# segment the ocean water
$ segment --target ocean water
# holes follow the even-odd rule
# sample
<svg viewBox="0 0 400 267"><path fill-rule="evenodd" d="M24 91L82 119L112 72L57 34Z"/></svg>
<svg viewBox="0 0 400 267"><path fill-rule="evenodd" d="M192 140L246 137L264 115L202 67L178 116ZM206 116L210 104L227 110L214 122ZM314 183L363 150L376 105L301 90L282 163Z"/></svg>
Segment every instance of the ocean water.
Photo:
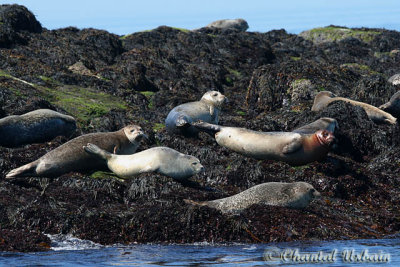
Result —
<svg viewBox="0 0 400 267"><path fill-rule="evenodd" d="M390 239L355 240L339 241L316 241L258 244L219 244L201 243L182 245L168 245L150 244L102 246L90 241L80 240L70 236L56 235L51 237L52 241L52 251L33 253L20 253L0 252L0 266L204 266L209 265L232 266L317 266L337 266L400 266L400 238Z"/></svg>

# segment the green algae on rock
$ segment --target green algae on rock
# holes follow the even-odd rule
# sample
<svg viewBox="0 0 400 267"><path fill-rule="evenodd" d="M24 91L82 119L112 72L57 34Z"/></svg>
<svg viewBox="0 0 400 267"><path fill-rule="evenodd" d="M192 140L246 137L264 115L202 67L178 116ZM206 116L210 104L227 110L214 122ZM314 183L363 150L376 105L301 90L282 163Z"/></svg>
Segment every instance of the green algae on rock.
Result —
<svg viewBox="0 0 400 267"><path fill-rule="evenodd" d="M312 41L316 44L327 42L336 42L344 39L350 37L359 39L364 42L370 42L374 39L376 35L380 34L380 32L376 30L364 29L351 29L346 27L328 26L327 27L317 28L302 32L298 35L308 40Z"/></svg>

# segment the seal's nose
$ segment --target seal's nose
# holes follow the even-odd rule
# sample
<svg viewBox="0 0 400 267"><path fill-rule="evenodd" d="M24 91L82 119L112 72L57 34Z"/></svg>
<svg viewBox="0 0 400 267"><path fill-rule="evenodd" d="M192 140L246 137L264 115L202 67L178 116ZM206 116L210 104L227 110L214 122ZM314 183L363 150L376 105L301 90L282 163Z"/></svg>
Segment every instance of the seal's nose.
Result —
<svg viewBox="0 0 400 267"><path fill-rule="evenodd" d="M315 190L313 193L313 195L316 199L317 198L321 197L321 193Z"/></svg>

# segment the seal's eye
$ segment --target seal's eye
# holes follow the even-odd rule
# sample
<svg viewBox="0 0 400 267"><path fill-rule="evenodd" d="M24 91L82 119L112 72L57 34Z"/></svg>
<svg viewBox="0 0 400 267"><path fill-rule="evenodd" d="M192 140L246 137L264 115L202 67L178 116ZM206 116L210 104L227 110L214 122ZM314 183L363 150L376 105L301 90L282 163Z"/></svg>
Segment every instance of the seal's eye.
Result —
<svg viewBox="0 0 400 267"><path fill-rule="evenodd" d="M192 165L197 165L198 163L197 162L193 162Z"/></svg>
<svg viewBox="0 0 400 267"><path fill-rule="evenodd" d="M309 190L311 191L310 192L314 193L315 191L315 189L313 188Z"/></svg>
<svg viewBox="0 0 400 267"><path fill-rule="evenodd" d="M214 97L218 96L218 93L214 93L213 95Z"/></svg>
<svg viewBox="0 0 400 267"><path fill-rule="evenodd" d="M129 132L133 133L135 130L133 129Z"/></svg>

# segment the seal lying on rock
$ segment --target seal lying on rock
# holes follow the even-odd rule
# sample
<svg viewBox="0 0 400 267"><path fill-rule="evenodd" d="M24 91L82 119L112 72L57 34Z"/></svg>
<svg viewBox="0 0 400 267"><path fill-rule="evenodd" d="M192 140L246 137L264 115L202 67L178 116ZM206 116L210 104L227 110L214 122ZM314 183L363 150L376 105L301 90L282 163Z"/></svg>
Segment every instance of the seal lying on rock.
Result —
<svg viewBox="0 0 400 267"><path fill-rule="evenodd" d="M232 196L211 201L198 202L190 200L184 200L186 203L195 205L206 206L220 210L222 213L239 212L255 204L278 206L300 209L306 208L313 199L320 196L320 193L314 189L312 185L305 182L281 183L283 182L269 182L254 186L242 192Z"/></svg>
<svg viewBox="0 0 400 267"><path fill-rule="evenodd" d="M379 108L389 113L398 118L400 117L400 91L398 91L390 98L389 102L386 103L380 106Z"/></svg>
<svg viewBox="0 0 400 267"><path fill-rule="evenodd" d="M49 109L40 109L21 115L13 115L0 119L0 146L9 147L14 147L27 144L44 142L49 141L58 136L69 136L73 134L76 129L76 122L74 118Z"/></svg>
<svg viewBox="0 0 400 267"><path fill-rule="evenodd" d="M211 28L230 29L234 29L244 32L249 28L249 26L246 20L242 19L224 19L222 20L218 20L211 23L206 26L207 28Z"/></svg>
<svg viewBox="0 0 400 267"><path fill-rule="evenodd" d="M368 104L341 97L336 97L332 92L328 91L324 91L317 94L314 100L314 103L311 110L314 111L320 111L327 107L331 103L335 101L342 101L347 102L353 105L362 107L365 111L371 120L377 123L385 123L396 124L396 119L392 115L378 108Z"/></svg>
<svg viewBox="0 0 400 267"><path fill-rule="evenodd" d="M85 172L105 168L106 166L103 161L93 157L85 152L82 147L90 142L110 152L121 154L130 154L135 152L142 138L146 136L140 127L135 125L129 125L118 131L114 132L94 133L83 135L71 140L49 152L37 160L9 172L5 178L10 178L26 176L56 177L66 173L74 171L81 172Z"/></svg>
<svg viewBox="0 0 400 267"><path fill-rule="evenodd" d="M325 157L329 151L330 146L334 140L334 134L326 130L318 131L311 135L307 134L302 134L290 132L261 132L249 130L244 128L231 127L227 127L201 122L192 124L197 128L210 134L215 135L216 142L220 145L244 155L258 159L266 159L282 161L294 166L302 165L319 160Z"/></svg>
<svg viewBox="0 0 400 267"><path fill-rule="evenodd" d="M165 121L166 127L168 132L172 134L182 134L189 137L197 136L199 131L190 124L199 120L216 124L218 124L219 119L219 115L222 104L227 100L224 95L217 91L207 91L203 96L200 101L186 103L178 106L172 109L169 113Z"/></svg>
<svg viewBox="0 0 400 267"><path fill-rule="evenodd" d="M339 128L339 126L337 120L332 118L327 117L323 117L311 123L295 129L292 132L303 134L313 134L319 130L326 130L330 132L335 133L335 130Z"/></svg>
<svg viewBox="0 0 400 267"><path fill-rule="evenodd" d="M173 149L166 147L155 147L130 155L118 155L112 154L90 143L83 147L85 151L102 159L106 160L108 168L121 178L131 178L142 173L152 172L156 172L178 180L183 180L203 171L204 169L199 160L192 156L181 153Z"/></svg>

